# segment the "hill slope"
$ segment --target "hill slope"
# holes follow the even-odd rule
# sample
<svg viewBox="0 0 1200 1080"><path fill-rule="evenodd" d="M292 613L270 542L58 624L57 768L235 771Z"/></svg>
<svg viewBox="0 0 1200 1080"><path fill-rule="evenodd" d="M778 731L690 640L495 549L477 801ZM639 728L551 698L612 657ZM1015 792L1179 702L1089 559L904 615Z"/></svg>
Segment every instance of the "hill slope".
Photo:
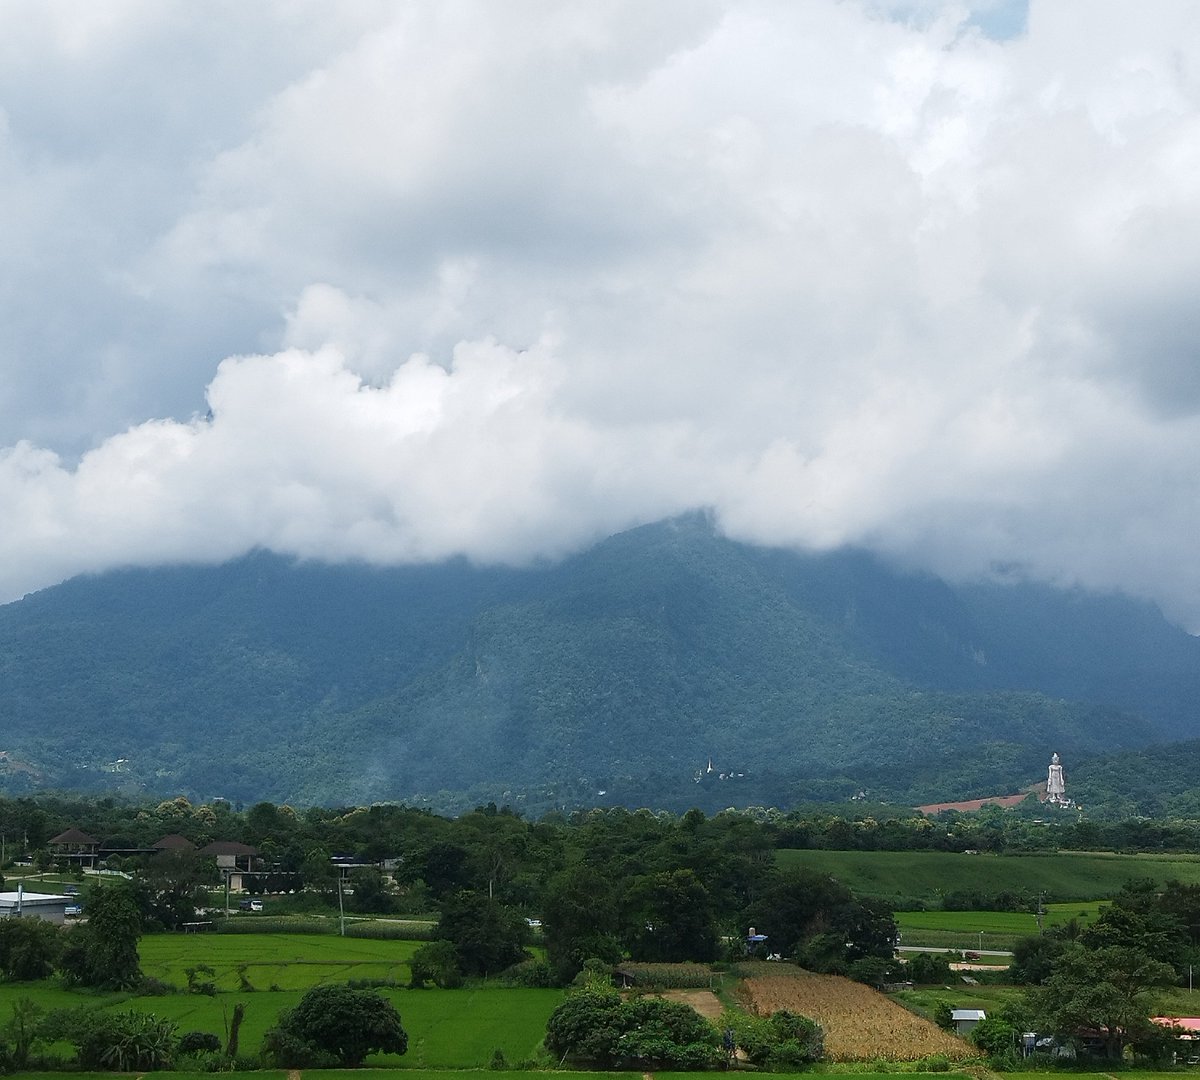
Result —
<svg viewBox="0 0 1200 1080"><path fill-rule="evenodd" d="M962 797L1037 778L1052 748L1072 758L1196 732L1188 701L1200 677L1200 646L1149 608L1123 600L1028 589L953 588L931 578L900 574L860 552L810 556L751 548L722 539L699 517L690 517L625 533L557 566L522 571L473 568L463 563L400 570L296 564L261 553L222 567L139 570L79 579L0 608L0 716L9 755L29 767L0 769L0 782L15 790L41 785L331 802L471 790L504 798L540 788L553 802L607 796L683 805L704 799L693 775L711 758L720 770L747 775L710 795L715 802L784 801L820 792L820 778L841 777L839 791L867 783L877 790Z"/></svg>

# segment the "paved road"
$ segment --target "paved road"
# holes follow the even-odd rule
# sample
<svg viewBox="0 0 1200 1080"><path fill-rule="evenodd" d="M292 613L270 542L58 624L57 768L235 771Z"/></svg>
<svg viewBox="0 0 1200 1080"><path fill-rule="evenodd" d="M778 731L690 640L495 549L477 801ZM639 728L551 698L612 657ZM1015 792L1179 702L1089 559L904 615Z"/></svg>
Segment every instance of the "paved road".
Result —
<svg viewBox="0 0 1200 1080"><path fill-rule="evenodd" d="M903 953L907 952L914 953L937 953L958 952L965 953L969 951L981 956L991 956L1009 958L1013 955L1011 951L1005 950L983 949L954 949L946 947L934 947L907 945L901 945L897 947L897 951Z"/></svg>

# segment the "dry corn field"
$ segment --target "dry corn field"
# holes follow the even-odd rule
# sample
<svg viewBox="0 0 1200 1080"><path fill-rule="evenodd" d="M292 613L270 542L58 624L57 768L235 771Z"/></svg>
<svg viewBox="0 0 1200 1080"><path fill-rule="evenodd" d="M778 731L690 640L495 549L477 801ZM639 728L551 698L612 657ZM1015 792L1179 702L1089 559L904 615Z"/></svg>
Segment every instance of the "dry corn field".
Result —
<svg viewBox="0 0 1200 1080"><path fill-rule="evenodd" d="M977 1051L960 1039L943 1031L931 1022L914 1015L876 991L843 977L799 973L795 975L773 975L748 978L743 982L741 992L748 1010L764 1015L783 1008L811 1017L824 1027L826 1055L833 1061L887 1060L908 1061L934 1054L942 1054L954 1061L978 1055Z"/></svg>

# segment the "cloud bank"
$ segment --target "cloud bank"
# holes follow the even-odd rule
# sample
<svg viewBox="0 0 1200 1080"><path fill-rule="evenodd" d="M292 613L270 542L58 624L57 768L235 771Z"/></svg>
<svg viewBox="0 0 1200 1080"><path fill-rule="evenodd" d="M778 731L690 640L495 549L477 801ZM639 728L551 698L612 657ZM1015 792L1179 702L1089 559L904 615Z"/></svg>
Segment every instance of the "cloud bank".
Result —
<svg viewBox="0 0 1200 1080"><path fill-rule="evenodd" d="M735 539L810 549L854 543L950 577L1004 572L1149 596L1189 627L1200 629L1200 306L1200 18L1190 0L1164 0L1132 16L1125 3L1052 1L1028 6L825 2L488 3L192 5L128 2L0 6L0 471L0 600L88 571L129 564L226 559L258 546L310 558L424 562L452 556L516 563L558 557L621 528L702 507Z"/></svg>

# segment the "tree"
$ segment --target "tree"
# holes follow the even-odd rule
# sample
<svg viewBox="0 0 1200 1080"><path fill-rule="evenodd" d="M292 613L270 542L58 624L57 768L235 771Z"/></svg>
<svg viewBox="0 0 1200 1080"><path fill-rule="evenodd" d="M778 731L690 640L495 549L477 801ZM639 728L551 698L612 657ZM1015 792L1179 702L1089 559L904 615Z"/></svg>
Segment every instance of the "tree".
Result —
<svg viewBox="0 0 1200 1080"><path fill-rule="evenodd" d="M210 860L201 859L193 851L162 851L153 857L135 879L134 896L144 925L151 928L158 927L169 930L181 929L184 924L197 920L197 908L207 903L206 885L215 883L218 877Z"/></svg>
<svg viewBox="0 0 1200 1080"><path fill-rule="evenodd" d="M1092 950L1074 944L1064 951L1054 971L1039 988L1030 992L1030 1005L1037 1023L1061 1035L1072 1036L1082 1028L1104 1032L1107 1054L1119 1058L1126 1042L1143 1034L1149 1028L1150 990L1175 983L1174 969L1140 950L1124 946L1108 946Z"/></svg>
<svg viewBox="0 0 1200 1080"><path fill-rule="evenodd" d="M717 937L709 894L692 870L684 869L651 875L636 881L629 891L625 940L631 956L636 960L655 962L712 961L716 956Z"/></svg>
<svg viewBox="0 0 1200 1080"><path fill-rule="evenodd" d="M1054 971L1055 965L1067 946L1063 940L1055 936L1043 935L1020 938L1013 945L1013 959L1008 972L1012 982L1022 985L1041 985Z"/></svg>
<svg viewBox="0 0 1200 1080"><path fill-rule="evenodd" d="M608 1068L701 1070L716 1067L722 1059L719 1035L715 1028L688 1006L655 998L644 997L625 1002L613 991L583 990L569 995L555 1010L548 1021L545 1046L555 1056Z"/></svg>
<svg viewBox="0 0 1200 1080"><path fill-rule="evenodd" d="M926 984L945 983L950 977L951 971L949 961L944 954L932 954L923 952L917 954L910 959L907 966L909 976L915 984Z"/></svg>
<svg viewBox="0 0 1200 1080"><path fill-rule="evenodd" d="M375 991L355 989L345 985L322 985L309 990L295 1007L281 1013L275 1027L268 1031L263 1045L282 1067L292 1068L323 1065L358 1066L370 1054L375 1052L405 1054L408 1040L399 1015L390 1001Z"/></svg>
<svg viewBox="0 0 1200 1080"><path fill-rule="evenodd" d="M395 907L394 899L388 889L382 872L377 867L357 867L351 871L349 881L352 891L347 902L347 908L360 913L389 914Z"/></svg>
<svg viewBox="0 0 1200 1080"><path fill-rule="evenodd" d="M63 935L59 928L38 918L7 918L0 921L0 969L7 978L20 981L27 981L45 978L51 975L62 951Z"/></svg>
<svg viewBox="0 0 1200 1080"><path fill-rule="evenodd" d="M612 880L588 865L576 865L565 870L551 880L543 900L543 939L549 960L560 983L567 983L581 970L588 959L597 958L612 966L622 958L622 948L617 936L618 927Z"/></svg>
<svg viewBox="0 0 1200 1080"><path fill-rule="evenodd" d="M129 989L137 985L141 978L137 945L141 935L141 921L132 888L125 882L95 887L89 891L86 901L88 923L71 928L66 936L60 966L67 980L102 989Z"/></svg>
<svg viewBox="0 0 1200 1080"><path fill-rule="evenodd" d="M529 927L519 913L479 893L468 891L460 891L443 901L441 917L436 932L437 938L452 941L458 954L460 968L466 974L487 975L497 973L527 958L524 946L529 937Z"/></svg>

